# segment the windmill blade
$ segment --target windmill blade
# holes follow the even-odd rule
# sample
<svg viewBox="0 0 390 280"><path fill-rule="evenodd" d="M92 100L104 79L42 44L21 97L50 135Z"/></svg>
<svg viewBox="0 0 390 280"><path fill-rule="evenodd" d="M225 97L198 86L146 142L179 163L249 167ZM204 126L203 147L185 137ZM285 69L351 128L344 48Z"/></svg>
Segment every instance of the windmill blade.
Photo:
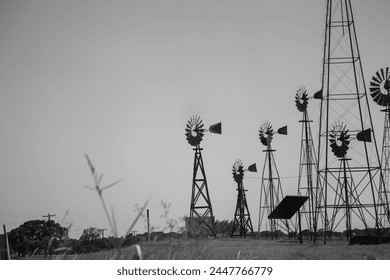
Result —
<svg viewBox="0 0 390 280"><path fill-rule="evenodd" d="M389 78L389 67L386 67L386 76L385 77L387 81Z"/></svg>
<svg viewBox="0 0 390 280"><path fill-rule="evenodd" d="M381 82L382 81L378 80L374 75L372 78L372 80L376 82L377 83L375 83L371 81L371 85L375 84L375 85L379 87Z"/></svg>
<svg viewBox="0 0 390 280"><path fill-rule="evenodd" d="M384 106L385 105L384 98L383 99L384 95L383 94L379 94L378 96L378 100L377 103L382 106Z"/></svg>
<svg viewBox="0 0 390 280"><path fill-rule="evenodd" d="M386 79L384 72L384 71L383 67L380 71L381 71L382 77L382 81Z"/></svg>
<svg viewBox="0 0 390 280"><path fill-rule="evenodd" d="M374 99L379 95L381 94L380 90L378 90L374 91L372 94L371 92L371 97Z"/></svg>
<svg viewBox="0 0 390 280"><path fill-rule="evenodd" d="M389 95L385 95L384 98L384 106L386 106L390 104L390 96Z"/></svg>
<svg viewBox="0 0 390 280"><path fill-rule="evenodd" d="M346 154L346 153L349 148L348 146L350 142L349 141L345 141L345 143L344 141L340 147L340 152L344 154L342 155Z"/></svg>
<svg viewBox="0 0 390 280"><path fill-rule="evenodd" d="M267 138L265 138L262 136L260 136L260 140L262 144L266 146L267 144Z"/></svg>
<svg viewBox="0 0 390 280"><path fill-rule="evenodd" d="M383 79L380 75L379 71L377 71L376 74L380 81L384 80Z"/></svg>
<svg viewBox="0 0 390 280"><path fill-rule="evenodd" d="M380 83L378 83L371 81L370 84L371 87L374 88L378 88L379 90L380 86Z"/></svg>
<svg viewBox="0 0 390 280"><path fill-rule="evenodd" d="M379 104L379 100L381 96L381 93L377 94L374 96L373 94L372 96L375 102Z"/></svg>
<svg viewBox="0 0 390 280"><path fill-rule="evenodd" d="M380 89L378 88L370 88L371 94L371 96L373 96L380 93Z"/></svg>

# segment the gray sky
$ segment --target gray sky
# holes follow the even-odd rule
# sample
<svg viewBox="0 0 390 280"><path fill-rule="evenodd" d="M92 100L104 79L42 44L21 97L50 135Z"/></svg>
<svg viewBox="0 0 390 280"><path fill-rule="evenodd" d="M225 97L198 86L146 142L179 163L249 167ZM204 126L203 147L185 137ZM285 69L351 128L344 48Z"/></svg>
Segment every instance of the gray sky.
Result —
<svg viewBox="0 0 390 280"><path fill-rule="evenodd" d="M285 194L296 194L300 141L300 114L294 106L294 93L303 84L311 94L321 88L322 55L325 9L325 0L256 0L199 0L59 1L55 0L11 1L0 0L0 223L11 229L28 220L40 219L50 211L59 223L69 208L65 224L72 224L71 236L78 238L86 227L108 228L108 223L96 194L82 187L93 183L84 154L88 154L98 171L104 174L103 185L124 177L122 182L104 193L107 204L114 209L120 233L124 233L136 216L135 205L141 205L150 197L149 207L153 226L161 230L166 226L166 219L160 217L164 212L161 201L171 204L168 218L179 219L189 214L192 179L193 151L185 139L184 130L187 120L194 114L200 115L206 125L222 121L223 135L206 134L202 143L204 160L214 214L218 220L233 218L237 193L230 169L238 157L247 165L256 162L260 171L264 160L263 148L258 138L258 128L267 119L276 128L288 124L289 136L275 135L273 146ZM389 57L390 41L388 34L390 4L388 0L352 0L362 62L367 85L377 69L390 65ZM253 223L257 226L261 173L244 179ZM381 141L383 116L376 105L370 100L377 137ZM315 141L317 139L318 101L309 103ZM145 232L145 220L140 220L135 230Z"/></svg>

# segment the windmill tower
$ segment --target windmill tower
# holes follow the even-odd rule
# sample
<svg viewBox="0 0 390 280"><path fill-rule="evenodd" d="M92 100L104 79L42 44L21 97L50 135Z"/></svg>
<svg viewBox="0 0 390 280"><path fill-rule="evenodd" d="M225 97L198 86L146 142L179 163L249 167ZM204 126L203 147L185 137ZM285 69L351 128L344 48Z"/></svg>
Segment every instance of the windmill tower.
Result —
<svg viewBox="0 0 390 280"><path fill-rule="evenodd" d="M233 228L232 232L231 237L237 236L246 238L247 235L251 235L255 237L248 207L245 192L248 191L244 189L243 182L244 172L247 171L253 172L257 172L256 164L250 165L246 171L240 159L236 161L233 166L233 177L237 185L237 190L238 192L236 208L234 218Z"/></svg>
<svg viewBox="0 0 390 280"><path fill-rule="evenodd" d="M329 226L330 229L335 228L336 223L340 223L342 221L335 218L341 214L345 221L346 235L348 241L350 241L352 236L352 220L354 215L365 224L366 230L369 230L366 224L366 215L364 211L362 203L360 201L361 195L356 187L355 183L349 163L353 159L347 157L347 151L349 150L349 146L351 142L351 138L345 124L341 122L334 123L334 125L329 134L329 141L331 149L334 154L340 162L337 184L334 188L335 197L334 197L331 217L333 217Z"/></svg>
<svg viewBox="0 0 390 280"><path fill-rule="evenodd" d="M378 209L385 206L378 198L381 186L377 183L381 173L379 157L365 85L356 32L354 19L350 0L327 0L325 37L322 76L322 88L313 98L321 99L320 112L318 158L318 179L323 189L323 197L320 208L324 213L324 231L326 238L336 229L343 231L341 220L346 219L345 212L333 217L333 210L338 206L332 203L337 195L335 190L336 186L342 184L344 179L338 175L340 171L339 161L332 155L328 144L330 140L331 128L341 122L348 126L351 139L358 139L349 148L348 154L351 159L348 163L354 188L359 195L359 200L363 208L365 220L351 219L355 223L351 226L358 228L374 228L378 231L382 226L378 218ZM351 215L363 217L352 210Z"/></svg>
<svg viewBox="0 0 390 280"><path fill-rule="evenodd" d="M384 227L390 227L390 219L389 202L388 198L390 191L389 187L390 181L389 182L390 172L390 101L390 72L387 66L386 69L382 69L375 74L372 78L370 84L370 88L371 96L376 103L381 106L385 108L381 111L385 113L385 118L384 122L382 146L381 161L382 176L380 178L380 186L383 186L379 193L379 201L387 205L387 208L380 207L378 215L380 221Z"/></svg>
<svg viewBox="0 0 390 280"><path fill-rule="evenodd" d="M317 161L313 139L310 124L312 122L309 118L308 112L307 110L309 97L308 96L307 91L304 87L300 87L297 91L295 97L295 103L298 111L302 113L302 119L298 122L302 122L301 137L300 160L298 182L298 190L297 194L300 196L307 196L309 198L302 208L303 226L306 226L310 233L310 239L315 241L317 228L317 222L321 214L317 210L319 198L322 196L321 189L317 187L316 181L317 167Z"/></svg>
<svg viewBox="0 0 390 280"><path fill-rule="evenodd" d="M267 147L264 151L266 155L263 169L260 196L259 218L258 227L258 232L260 232L263 227L267 227L267 221L263 219L265 214L267 218L279 203L283 197L282 187L279 174L273 154L274 150L272 149L271 144L274 134L278 133L280 134L287 135L287 126L281 128L276 132L273 131L271 123L267 121L261 125L259 132L259 137L262 144ZM277 231L280 230L280 226L277 220L269 219L269 228L272 240L277 238Z"/></svg>
<svg viewBox="0 0 390 280"><path fill-rule="evenodd" d="M206 131L203 123L199 116L191 117L186 126L185 133L187 141L190 145L196 147L192 150L195 150L193 170L192 191L190 207L190 215L187 226L188 236L189 237L196 235L200 232L200 226L204 226L206 228L215 236L216 236L215 222L208 187L204 165L201 151L203 150L200 146L200 144ZM221 134L221 123L217 123L209 127L208 132Z"/></svg>

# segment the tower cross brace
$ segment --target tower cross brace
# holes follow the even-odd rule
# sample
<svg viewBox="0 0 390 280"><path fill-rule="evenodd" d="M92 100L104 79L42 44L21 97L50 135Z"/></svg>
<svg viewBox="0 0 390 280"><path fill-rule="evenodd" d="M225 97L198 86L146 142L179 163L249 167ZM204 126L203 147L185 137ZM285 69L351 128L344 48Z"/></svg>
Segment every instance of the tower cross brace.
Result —
<svg viewBox="0 0 390 280"><path fill-rule="evenodd" d="M194 149L195 152L193 170L193 176L192 191L190 207L190 215L188 223L188 236L190 237L197 234L200 226L203 226L209 230L213 236L216 236L216 231L214 217L208 187L201 150L203 150L198 144Z"/></svg>

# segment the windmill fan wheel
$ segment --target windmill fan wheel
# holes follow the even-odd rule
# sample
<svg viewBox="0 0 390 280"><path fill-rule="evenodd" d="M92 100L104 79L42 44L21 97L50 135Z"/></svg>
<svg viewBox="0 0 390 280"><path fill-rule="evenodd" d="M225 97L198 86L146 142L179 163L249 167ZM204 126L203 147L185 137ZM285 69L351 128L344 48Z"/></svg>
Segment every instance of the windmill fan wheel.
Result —
<svg viewBox="0 0 390 280"><path fill-rule="evenodd" d="M302 112L306 111L308 104L308 96L307 91L304 87L300 87L297 91L296 93L295 100L296 106L299 111Z"/></svg>
<svg viewBox="0 0 390 280"><path fill-rule="evenodd" d="M243 164L240 159L236 160L233 166L232 171L233 176L234 180L238 183L242 181L243 179L244 173L244 169Z"/></svg>
<svg viewBox="0 0 390 280"><path fill-rule="evenodd" d="M202 121L199 116L192 116L188 122L187 122L185 131L186 138L189 144L193 146L195 146L199 145L203 138L205 129L204 130L204 125Z"/></svg>
<svg viewBox="0 0 390 280"><path fill-rule="evenodd" d="M271 143L273 136L273 131L271 123L269 121L265 121L260 127L259 132L259 137L262 144L266 146Z"/></svg>
<svg viewBox="0 0 390 280"><path fill-rule="evenodd" d="M371 95L373 99L378 105L383 106L389 106L390 104L390 76L389 69L387 66L386 69L382 69L376 72L376 75L373 76L371 81L370 84L370 89Z"/></svg>
<svg viewBox="0 0 390 280"><path fill-rule="evenodd" d="M337 123L335 124L330 132L329 138L330 144L331 149L332 147L332 152L334 153L336 157L341 158L345 156L349 147L348 147L350 142L349 139L350 138L349 133L348 135L349 130L347 130L345 124L344 126L342 122L341 123Z"/></svg>

